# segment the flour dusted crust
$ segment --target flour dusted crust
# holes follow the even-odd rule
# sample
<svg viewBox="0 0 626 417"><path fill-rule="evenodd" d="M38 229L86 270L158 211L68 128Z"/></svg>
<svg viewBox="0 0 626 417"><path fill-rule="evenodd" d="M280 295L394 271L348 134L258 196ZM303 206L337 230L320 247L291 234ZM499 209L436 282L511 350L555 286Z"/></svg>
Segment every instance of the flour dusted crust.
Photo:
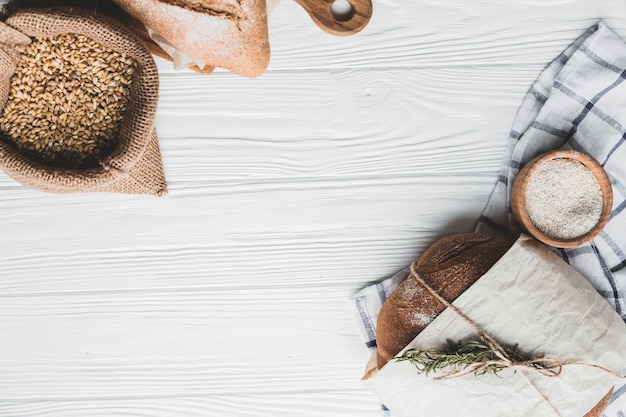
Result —
<svg viewBox="0 0 626 417"><path fill-rule="evenodd" d="M113 0L125 11L167 40L177 49L193 59L210 67L221 67L246 77L255 77L261 75L269 65L270 51L268 33L266 4L265 0Z"/></svg>
<svg viewBox="0 0 626 417"><path fill-rule="evenodd" d="M509 237L484 234L464 233L445 237L435 242L417 259L416 271L432 288L450 302L458 297L494 265L514 243L516 239ZM379 369L397 354L437 316L444 310L445 306L431 294L415 279L409 277L385 300L379 313L377 324L377 361Z"/></svg>

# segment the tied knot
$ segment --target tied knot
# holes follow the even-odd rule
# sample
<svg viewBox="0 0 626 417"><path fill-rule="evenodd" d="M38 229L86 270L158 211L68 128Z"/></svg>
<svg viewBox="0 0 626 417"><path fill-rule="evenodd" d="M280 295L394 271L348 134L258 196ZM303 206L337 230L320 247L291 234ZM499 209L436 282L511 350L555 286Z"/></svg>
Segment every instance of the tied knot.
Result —
<svg viewBox="0 0 626 417"><path fill-rule="evenodd" d="M403 360L410 361L422 373L436 372L441 371L442 375L433 378L438 380L456 378L469 374L480 375L491 373L496 374L505 369L511 369L515 372L534 371L548 377L558 377L561 373L563 365L559 360L540 357L529 359L519 352L516 346L501 345L487 334L482 333L477 340L464 343L455 343L448 339L449 348L445 350L432 349L426 350L408 349L396 360Z"/></svg>
<svg viewBox="0 0 626 417"><path fill-rule="evenodd" d="M493 365L505 368L510 368L516 371L521 370L527 370L539 373L545 376L552 377L556 377L560 375L562 371L563 363L556 359L546 358L540 357L527 359L515 352L515 355L511 354L511 350L504 347L494 338L479 328L482 337L491 350L498 359L489 361L479 362L475 364L476 369L469 372L472 373L480 372L486 366Z"/></svg>
<svg viewBox="0 0 626 417"><path fill-rule="evenodd" d="M487 346L490 352L495 358L481 360L468 364L462 368L455 370L434 378L440 380L461 377L470 374L478 375L491 372L496 373L503 369L511 369L515 372L520 371L526 371L535 372L547 377L556 377L560 376L563 368L563 363L556 359L546 358L540 357L527 359L522 357L516 350L504 347L487 335L481 334L481 338Z"/></svg>

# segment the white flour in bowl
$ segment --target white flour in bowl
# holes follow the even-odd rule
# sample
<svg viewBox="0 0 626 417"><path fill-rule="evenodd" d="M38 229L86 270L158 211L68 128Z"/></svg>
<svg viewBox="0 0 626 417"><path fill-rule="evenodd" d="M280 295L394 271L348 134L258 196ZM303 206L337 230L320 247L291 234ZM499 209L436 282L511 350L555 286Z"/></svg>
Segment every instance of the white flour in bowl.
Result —
<svg viewBox="0 0 626 417"><path fill-rule="evenodd" d="M529 180L526 190L526 209L533 224L544 233L554 239L565 240L577 238L590 231L599 221L603 206L603 198L599 183L589 168L577 161L564 158L558 158L543 162L537 168Z"/></svg>

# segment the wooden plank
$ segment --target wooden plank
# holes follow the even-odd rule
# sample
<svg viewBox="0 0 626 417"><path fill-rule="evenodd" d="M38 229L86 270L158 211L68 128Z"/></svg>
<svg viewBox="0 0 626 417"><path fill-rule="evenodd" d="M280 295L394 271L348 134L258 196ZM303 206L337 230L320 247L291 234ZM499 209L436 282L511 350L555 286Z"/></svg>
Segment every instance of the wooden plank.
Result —
<svg viewBox="0 0 626 417"><path fill-rule="evenodd" d="M455 177L448 180L419 180L413 186L409 180L373 186L369 179L320 192L297 183L280 192L259 188L254 191L212 196L178 196L159 203L141 203L134 199L98 199L87 205L84 197L49 197L46 210L38 210L21 200L7 208L11 213L11 225L2 227L4 238L11 243L3 249L0 265L0 291L6 295L74 293L157 288L196 288L256 286L344 285L349 282L354 289L374 280L382 278L401 268L438 235L455 231L469 231L483 208L494 180L490 178L474 183L465 178ZM463 192L455 192L463 179Z"/></svg>
<svg viewBox="0 0 626 417"><path fill-rule="evenodd" d="M340 288L331 295L326 288L301 288L297 290L256 288L225 291L122 292L89 295L79 294L4 298L0 304L0 332L5 332L8 323L11 337L0 340L0 415L8 415L16 409L27 415L45 410L69 414L90 412L91 408L117 408L123 412L157 416L173 407L175 415L186 410L190 403L200 407L197 411L214 415L221 410L232 415L249 415L252 407L262 415L277 412L278 416L290 413L317 415L321 412L374 415L376 400L367 397L357 372L366 359L365 349L358 343L353 323L336 318L351 315L346 302L347 292ZM319 400L324 401L308 411L302 408ZM355 399L359 399L362 404L346 407Z"/></svg>
<svg viewBox="0 0 626 417"><path fill-rule="evenodd" d="M555 58L562 50L591 26L601 19L621 36L626 36L626 12L618 0L611 0L591 2L584 0L542 2L529 0L508 1L506 5L489 0L474 1L470 3L447 0L435 2L428 0L403 1L381 0L373 2L373 16L364 30L352 36L339 38L327 35L311 24L305 12L294 1L283 0L273 10L269 17L272 57L268 71L274 71L340 68L402 68L406 67L437 68L447 67L543 65Z"/></svg>
<svg viewBox="0 0 626 417"><path fill-rule="evenodd" d="M239 394L230 396L216 395L176 397L142 398L131 399L121 398L106 400L81 400L13 402L0 403L0 415L27 417L45 416L50 417L109 417L113 415L121 417L141 416L146 417L198 417L217 416L244 417L290 417L296 415L300 417L340 416L381 417L380 407L368 392L344 390L333 392L271 393L257 395Z"/></svg>

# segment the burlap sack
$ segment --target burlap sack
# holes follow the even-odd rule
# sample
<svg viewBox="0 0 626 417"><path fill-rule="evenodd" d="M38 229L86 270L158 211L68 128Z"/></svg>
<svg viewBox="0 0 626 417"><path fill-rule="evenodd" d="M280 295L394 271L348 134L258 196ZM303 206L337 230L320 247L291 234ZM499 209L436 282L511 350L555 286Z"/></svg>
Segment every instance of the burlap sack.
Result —
<svg viewBox="0 0 626 417"><path fill-rule="evenodd" d="M121 122L119 138L113 151L100 161L100 167L85 169L56 168L38 163L19 153L15 148L0 140L0 167L11 177L26 186L43 191L57 193L94 192L114 192L132 194L164 195L167 191L159 145L154 123L158 103L159 85L158 71L152 55L138 37L115 20L84 9L68 8L64 9L35 9L18 11L7 18L4 24L0 22L0 111L6 106L11 77L19 60L19 51L30 42L30 38L51 37L68 33L84 35L106 47L131 57L138 63L133 78L128 105Z"/></svg>

